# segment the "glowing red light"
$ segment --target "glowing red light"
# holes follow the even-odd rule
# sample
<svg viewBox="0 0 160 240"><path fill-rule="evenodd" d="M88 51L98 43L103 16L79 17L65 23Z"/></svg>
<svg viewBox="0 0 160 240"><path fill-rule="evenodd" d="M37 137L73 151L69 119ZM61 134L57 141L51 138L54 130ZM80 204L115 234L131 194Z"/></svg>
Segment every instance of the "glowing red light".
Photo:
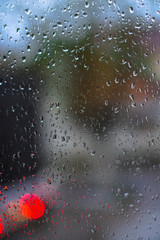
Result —
<svg viewBox="0 0 160 240"><path fill-rule="evenodd" d="M45 211L45 205L43 201L35 194L32 194L28 193L21 197L20 201L19 202L19 206L22 213L25 217L31 219L29 218L35 219L39 218L43 216Z"/></svg>
<svg viewBox="0 0 160 240"><path fill-rule="evenodd" d="M0 233L1 235L4 231L4 227L1 217L0 219Z"/></svg>

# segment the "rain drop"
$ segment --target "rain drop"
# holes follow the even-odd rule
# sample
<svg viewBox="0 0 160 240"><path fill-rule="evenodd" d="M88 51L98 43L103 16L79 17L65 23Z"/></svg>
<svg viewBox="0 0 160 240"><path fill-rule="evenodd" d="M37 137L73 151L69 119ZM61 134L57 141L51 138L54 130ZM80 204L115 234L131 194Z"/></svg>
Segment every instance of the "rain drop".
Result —
<svg viewBox="0 0 160 240"><path fill-rule="evenodd" d="M89 2L86 2L85 5L86 8L90 7L89 6Z"/></svg>
<svg viewBox="0 0 160 240"><path fill-rule="evenodd" d="M129 9L130 13L133 13L134 12L133 7L130 7Z"/></svg>
<svg viewBox="0 0 160 240"><path fill-rule="evenodd" d="M105 106L108 106L108 100L105 100Z"/></svg>

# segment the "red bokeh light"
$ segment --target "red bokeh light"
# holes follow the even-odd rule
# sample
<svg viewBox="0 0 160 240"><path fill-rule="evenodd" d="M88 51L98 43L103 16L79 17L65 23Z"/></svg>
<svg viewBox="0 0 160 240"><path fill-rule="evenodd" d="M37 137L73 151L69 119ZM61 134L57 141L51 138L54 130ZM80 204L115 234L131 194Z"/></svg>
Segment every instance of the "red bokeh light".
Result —
<svg viewBox="0 0 160 240"><path fill-rule="evenodd" d="M4 227L1 216L0 219L0 234L3 234L4 230Z"/></svg>
<svg viewBox="0 0 160 240"><path fill-rule="evenodd" d="M40 197L35 194L32 194L28 193L21 197L21 198L19 202L19 206L22 213L25 217L31 219L29 218L35 219L39 218L43 216L45 211L45 206L44 202L40 199Z"/></svg>

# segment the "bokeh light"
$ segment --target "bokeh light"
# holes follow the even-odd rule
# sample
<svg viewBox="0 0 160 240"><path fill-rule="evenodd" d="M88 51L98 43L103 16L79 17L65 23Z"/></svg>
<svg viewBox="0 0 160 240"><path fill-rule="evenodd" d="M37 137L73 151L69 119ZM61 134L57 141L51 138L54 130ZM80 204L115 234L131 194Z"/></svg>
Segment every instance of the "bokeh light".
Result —
<svg viewBox="0 0 160 240"><path fill-rule="evenodd" d="M45 211L45 205L43 201L37 195L28 193L21 197L20 202L19 200L19 205L22 213L25 217L29 219L31 218L33 219L37 219L43 216Z"/></svg>

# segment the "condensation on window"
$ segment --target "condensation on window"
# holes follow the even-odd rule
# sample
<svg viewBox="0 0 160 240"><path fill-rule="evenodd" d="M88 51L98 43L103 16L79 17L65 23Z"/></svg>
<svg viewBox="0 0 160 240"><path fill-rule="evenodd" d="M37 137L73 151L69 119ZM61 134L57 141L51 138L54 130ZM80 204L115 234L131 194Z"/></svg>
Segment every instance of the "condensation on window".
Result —
<svg viewBox="0 0 160 240"><path fill-rule="evenodd" d="M0 1L0 63L1 67L0 76L0 134L1 138L0 147L0 239L48 239L107 240L142 239L155 240L160 238L159 222L160 214L159 206L160 166L159 160L160 154L160 107L159 103L160 95L159 87L160 70L159 66L160 50L160 1L142 0L133 1L97 0L84 1L78 0L42 0Z"/></svg>

